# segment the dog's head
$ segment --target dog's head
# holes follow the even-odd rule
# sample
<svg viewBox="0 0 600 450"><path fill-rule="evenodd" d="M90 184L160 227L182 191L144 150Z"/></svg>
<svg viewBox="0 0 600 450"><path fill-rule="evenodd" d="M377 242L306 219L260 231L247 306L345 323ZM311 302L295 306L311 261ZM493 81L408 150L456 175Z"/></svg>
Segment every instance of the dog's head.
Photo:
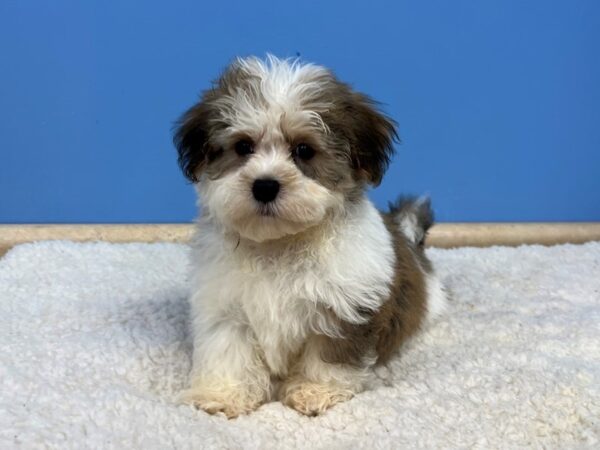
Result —
<svg viewBox="0 0 600 450"><path fill-rule="evenodd" d="M259 242L297 233L322 222L329 213L342 210L348 202L360 197L367 184L379 185L393 152L393 142L396 137L395 123L378 110L375 102L368 97L354 91L323 67L270 57L265 61L256 58L238 59L229 66L212 88L204 92L200 102L187 111L179 121L175 134L174 141L179 153L179 163L185 175L196 184L204 210L227 229L238 233L243 237Z"/></svg>

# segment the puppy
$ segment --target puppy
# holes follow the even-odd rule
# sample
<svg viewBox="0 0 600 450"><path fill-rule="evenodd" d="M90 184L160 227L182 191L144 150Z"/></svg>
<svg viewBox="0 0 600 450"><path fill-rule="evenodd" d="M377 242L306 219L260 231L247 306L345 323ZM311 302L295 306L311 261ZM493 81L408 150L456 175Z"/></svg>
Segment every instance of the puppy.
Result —
<svg viewBox="0 0 600 450"><path fill-rule="evenodd" d="M255 58L237 59L178 122L174 139L183 173L193 182L202 206L193 246L193 282L190 300L194 350L189 389L183 393L183 399L210 413L222 412L231 418L254 410L274 398L306 415L316 415L364 390L374 366L386 364L402 345L429 318L443 311L445 295L424 252L424 238L433 218L428 200L401 200L382 215L366 197L365 189L380 182L390 160L396 135L395 123L378 110L376 102L352 89L323 67L270 57L265 60Z"/></svg>

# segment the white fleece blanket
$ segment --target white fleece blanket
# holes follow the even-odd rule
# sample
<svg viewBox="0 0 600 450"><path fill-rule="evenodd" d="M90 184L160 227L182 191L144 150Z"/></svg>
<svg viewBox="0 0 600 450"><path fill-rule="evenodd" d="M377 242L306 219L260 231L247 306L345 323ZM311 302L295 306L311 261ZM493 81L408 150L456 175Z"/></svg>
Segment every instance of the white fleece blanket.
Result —
<svg viewBox="0 0 600 450"><path fill-rule="evenodd" d="M188 250L184 245L43 242L18 246L0 260L0 448L117 448L121 449L218 448L298 448L321 449L344 448L504 448L521 447L574 448L600 446L600 242L574 246L439 250L428 251L453 298L445 317L412 341L371 389L315 418L304 417L276 402L267 404L251 415L229 421L173 402L186 383L191 349L186 322L187 265Z"/></svg>

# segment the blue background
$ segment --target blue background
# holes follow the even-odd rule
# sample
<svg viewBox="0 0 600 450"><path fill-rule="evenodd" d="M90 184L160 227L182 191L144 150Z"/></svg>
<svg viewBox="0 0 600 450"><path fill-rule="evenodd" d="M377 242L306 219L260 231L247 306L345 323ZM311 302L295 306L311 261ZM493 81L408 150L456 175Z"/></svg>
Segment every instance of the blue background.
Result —
<svg viewBox="0 0 600 450"><path fill-rule="evenodd" d="M327 65L343 79L385 103L385 109L399 122L402 144L382 186L369 194L381 207L401 192L430 193L440 221L600 221L600 4L599 0L531 1L307 1L285 2L248 1L182 2L146 1L2 1L0 10L0 222L187 222L195 216L194 193L178 170L171 140L171 124L234 56L272 52L279 56L301 55L303 59Z"/></svg>

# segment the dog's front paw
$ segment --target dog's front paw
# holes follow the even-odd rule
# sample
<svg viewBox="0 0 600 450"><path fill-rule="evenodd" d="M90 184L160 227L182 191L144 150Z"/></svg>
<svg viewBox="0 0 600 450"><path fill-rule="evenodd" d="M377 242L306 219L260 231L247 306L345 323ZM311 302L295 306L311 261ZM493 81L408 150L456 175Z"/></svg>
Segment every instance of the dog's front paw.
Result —
<svg viewBox="0 0 600 450"><path fill-rule="evenodd" d="M264 401L264 397L253 393L240 387L224 383L213 383L203 384L195 384L189 389L182 392L178 399L183 403L191 404L198 408L203 410L210 414L224 413L227 418L231 419L243 414L247 414L258 408Z"/></svg>
<svg viewBox="0 0 600 450"><path fill-rule="evenodd" d="M282 403L308 416L317 416L336 404L351 399L354 395L353 391L343 387L328 383L317 383L305 380L296 379L284 383L280 390L279 397Z"/></svg>

